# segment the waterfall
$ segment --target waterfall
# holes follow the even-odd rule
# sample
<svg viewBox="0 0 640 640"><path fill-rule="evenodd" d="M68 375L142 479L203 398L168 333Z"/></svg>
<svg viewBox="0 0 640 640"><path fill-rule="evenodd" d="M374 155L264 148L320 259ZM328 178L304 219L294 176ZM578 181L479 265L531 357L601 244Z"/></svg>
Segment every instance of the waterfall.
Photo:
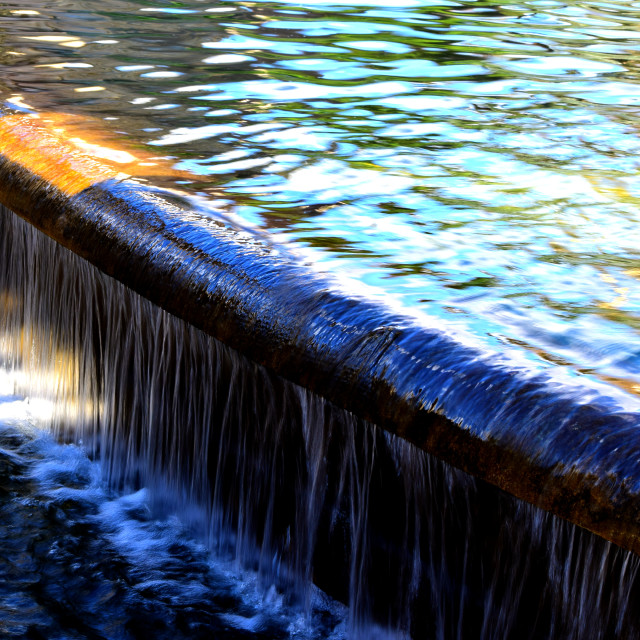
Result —
<svg viewBox="0 0 640 640"><path fill-rule="evenodd" d="M264 369L195 328L169 314L62 247L5 208L0 208L0 360L18 375L20 393L51 404L53 433L60 441L81 443L90 455L101 460L107 481L116 489L147 488L158 513L178 513L208 544L211 550L257 570L266 589L275 584L295 607L307 608L312 582L349 605L351 637L370 637L372 622L397 637L432 638L572 638L639 637L640 631L637 556L472 477Z"/></svg>

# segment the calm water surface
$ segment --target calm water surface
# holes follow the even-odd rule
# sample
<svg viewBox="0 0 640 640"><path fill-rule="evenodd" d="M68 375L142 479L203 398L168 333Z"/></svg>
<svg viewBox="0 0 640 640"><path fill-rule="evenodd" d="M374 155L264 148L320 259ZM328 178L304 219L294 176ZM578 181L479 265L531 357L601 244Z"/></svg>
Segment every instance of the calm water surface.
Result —
<svg viewBox="0 0 640 640"><path fill-rule="evenodd" d="M535 366L561 365L574 374L595 376L634 393L640 392L640 232L640 181L640 1L361 0L202 1L116 0L71 3L60 0L0 2L0 96L37 107L96 118L129 145L172 158L174 165L193 174L182 187L224 197L227 206L252 224L314 249L316 260L329 270L349 274L436 318L444 326L462 327L495 349L511 345Z"/></svg>

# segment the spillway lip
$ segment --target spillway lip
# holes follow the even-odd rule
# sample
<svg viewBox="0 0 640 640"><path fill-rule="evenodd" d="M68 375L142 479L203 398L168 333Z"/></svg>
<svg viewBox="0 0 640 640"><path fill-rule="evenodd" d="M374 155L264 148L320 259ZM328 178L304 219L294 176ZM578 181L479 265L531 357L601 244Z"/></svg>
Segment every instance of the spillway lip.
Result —
<svg viewBox="0 0 640 640"><path fill-rule="evenodd" d="M439 458L522 499L561 516L640 554L640 399L597 383L572 381L555 370L536 372L519 363L489 352L422 317L351 291L344 284L306 265L296 253L232 225L192 198L177 202L172 192L138 183L86 150L76 152L65 138L30 114L11 112L0 118L0 203L73 252L175 316L182 319L285 378L423 448Z"/></svg>

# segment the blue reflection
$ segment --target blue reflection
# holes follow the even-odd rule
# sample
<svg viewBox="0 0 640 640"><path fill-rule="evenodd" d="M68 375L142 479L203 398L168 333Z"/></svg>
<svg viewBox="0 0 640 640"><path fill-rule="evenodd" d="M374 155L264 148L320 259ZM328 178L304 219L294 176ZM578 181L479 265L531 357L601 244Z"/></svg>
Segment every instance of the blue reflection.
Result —
<svg viewBox="0 0 640 640"><path fill-rule="evenodd" d="M443 326L460 326L494 350L526 353L532 366L561 365L577 376L595 376L631 390L640 388L637 359L640 348L640 246L639 125L640 87L638 7L623 1L570 3L545 0L481 3L469 0L284 0L210 6L193 2L158 7L126 0L119 9L90 0L80 10L40 4L37 15L8 16L2 46L7 60L3 98L26 95L36 108L70 110L109 121L118 134L171 159L177 169L190 172L194 190L232 198L237 215L308 249L320 265L338 275L346 274L442 321ZM104 88L100 93L81 91L94 85Z"/></svg>

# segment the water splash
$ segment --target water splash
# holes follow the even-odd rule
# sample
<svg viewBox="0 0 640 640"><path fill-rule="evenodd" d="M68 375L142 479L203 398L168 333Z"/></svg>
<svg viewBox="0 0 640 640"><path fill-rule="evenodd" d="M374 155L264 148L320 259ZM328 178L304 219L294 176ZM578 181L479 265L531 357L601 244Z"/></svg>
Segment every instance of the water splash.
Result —
<svg viewBox="0 0 640 640"><path fill-rule="evenodd" d="M0 483L2 488L0 536L0 564L3 578L0 584L0 633L7 638L46 638L52 640L91 638L137 640L149 637L159 640L208 640L214 635L217 640L283 640L288 637L303 640L345 640L345 608L314 592L308 618L286 606L274 590L264 592L250 572L239 573L232 565L210 556L208 551L175 516L157 519L150 511L147 490L114 494L104 483L99 462L89 460L80 447L56 443L50 435L29 423L46 419L40 410L33 416L33 403L10 394L15 383L10 374L0 372Z"/></svg>
<svg viewBox="0 0 640 640"><path fill-rule="evenodd" d="M5 367L20 375L15 390L50 412L48 423L57 439L82 443L91 456L100 459L110 484L120 491L145 490L157 514L176 514L220 556L257 571L264 593L275 589L290 607L309 612L313 583L350 605L350 637L503 638L550 638L635 637L639 631L637 557L452 468L396 438L281 379L158 308L50 240L4 208L0 220L2 318L0 348Z"/></svg>

